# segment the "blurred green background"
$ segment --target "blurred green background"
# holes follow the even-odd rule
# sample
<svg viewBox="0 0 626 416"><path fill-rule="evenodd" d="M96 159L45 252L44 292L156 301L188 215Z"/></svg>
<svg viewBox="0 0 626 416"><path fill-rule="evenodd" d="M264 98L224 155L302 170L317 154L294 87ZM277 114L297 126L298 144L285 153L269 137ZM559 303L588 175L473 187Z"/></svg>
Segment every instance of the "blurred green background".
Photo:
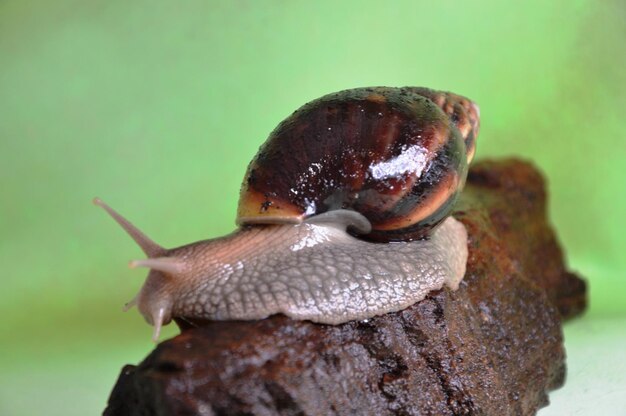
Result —
<svg viewBox="0 0 626 416"><path fill-rule="evenodd" d="M567 386L551 395L553 405L539 414L618 414L626 408L626 333L625 232L623 216L626 212L624 111L626 107L626 3L619 1L434 2L430 1L120 1L48 1L0 0L0 262L3 276L0 297L0 415L60 414L79 415L100 413L122 365L140 361L152 347L149 328L135 310L123 315L120 307L138 291L146 272L126 268L127 261L143 254L112 220L90 203L99 195L162 245L174 246L232 231L240 182L247 164L273 127L301 104L335 90L372 85L417 85L453 91L470 97L481 106L482 122L477 158L517 155L531 160L545 172L550 186L550 215L567 252L569 265L590 280L592 305L586 316L565 326L570 375ZM165 337L177 333L169 327Z"/></svg>

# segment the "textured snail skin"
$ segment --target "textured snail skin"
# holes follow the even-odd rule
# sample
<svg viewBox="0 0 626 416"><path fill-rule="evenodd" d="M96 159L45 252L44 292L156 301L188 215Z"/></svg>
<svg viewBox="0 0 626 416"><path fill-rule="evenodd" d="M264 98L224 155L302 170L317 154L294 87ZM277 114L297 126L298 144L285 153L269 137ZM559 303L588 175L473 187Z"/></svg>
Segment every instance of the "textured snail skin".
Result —
<svg viewBox="0 0 626 416"><path fill-rule="evenodd" d="M346 233L346 227L352 223L333 213L334 221L325 220L292 225L273 225L244 228L222 238L197 242L186 246L164 251L158 261L173 269L165 271L153 269L134 301L147 322L155 326L155 339L162 326L175 317L220 320L242 320L261 319L280 312L292 318L330 324L338 324L400 310L422 299L431 291L440 289L445 285L456 291L464 275L467 258L467 234L463 224L450 217L427 240L381 244L364 241ZM349 212L348 217L363 217L352 211L338 211Z"/></svg>

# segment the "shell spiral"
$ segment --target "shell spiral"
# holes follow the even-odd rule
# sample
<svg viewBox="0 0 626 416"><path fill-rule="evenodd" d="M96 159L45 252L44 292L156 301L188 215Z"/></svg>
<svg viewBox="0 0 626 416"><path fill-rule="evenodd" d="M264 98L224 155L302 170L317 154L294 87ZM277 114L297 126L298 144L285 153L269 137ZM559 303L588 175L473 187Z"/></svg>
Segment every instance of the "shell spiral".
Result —
<svg viewBox="0 0 626 416"><path fill-rule="evenodd" d="M423 238L449 215L466 178L468 163L473 156L479 123L477 106L468 99L454 94L415 87L393 88L380 87L347 90L327 95L304 105L277 126L249 165L242 186L237 218L239 225L282 223L298 223L309 217L333 210L348 209L359 212L372 223L372 232L362 237L374 241L409 241Z"/></svg>

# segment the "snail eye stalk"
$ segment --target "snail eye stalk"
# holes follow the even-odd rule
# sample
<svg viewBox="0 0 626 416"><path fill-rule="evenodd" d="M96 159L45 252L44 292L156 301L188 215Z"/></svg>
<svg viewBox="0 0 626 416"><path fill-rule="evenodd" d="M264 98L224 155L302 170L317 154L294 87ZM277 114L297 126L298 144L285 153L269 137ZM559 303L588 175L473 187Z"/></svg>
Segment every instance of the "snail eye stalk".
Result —
<svg viewBox="0 0 626 416"><path fill-rule="evenodd" d="M93 201L94 204L101 207L119 224L140 247L145 254L150 258L154 258L160 256L165 253L166 250L148 237L130 222L109 206L99 198L95 197Z"/></svg>

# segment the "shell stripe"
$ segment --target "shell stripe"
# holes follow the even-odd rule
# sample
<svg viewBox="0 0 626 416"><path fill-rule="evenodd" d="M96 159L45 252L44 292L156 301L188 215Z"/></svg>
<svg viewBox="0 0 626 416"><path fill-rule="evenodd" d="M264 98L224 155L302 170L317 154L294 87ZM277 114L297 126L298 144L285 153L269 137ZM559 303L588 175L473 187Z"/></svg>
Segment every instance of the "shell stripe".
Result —
<svg viewBox="0 0 626 416"><path fill-rule="evenodd" d="M421 204L417 204L414 210L400 217L396 217L384 222L378 222L373 226L373 230L397 230L410 227L421 222L431 216L442 206L456 193L459 182L458 176L455 172L451 172L450 174L443 178L439 184L431 191L428 197Z"/></svg>

